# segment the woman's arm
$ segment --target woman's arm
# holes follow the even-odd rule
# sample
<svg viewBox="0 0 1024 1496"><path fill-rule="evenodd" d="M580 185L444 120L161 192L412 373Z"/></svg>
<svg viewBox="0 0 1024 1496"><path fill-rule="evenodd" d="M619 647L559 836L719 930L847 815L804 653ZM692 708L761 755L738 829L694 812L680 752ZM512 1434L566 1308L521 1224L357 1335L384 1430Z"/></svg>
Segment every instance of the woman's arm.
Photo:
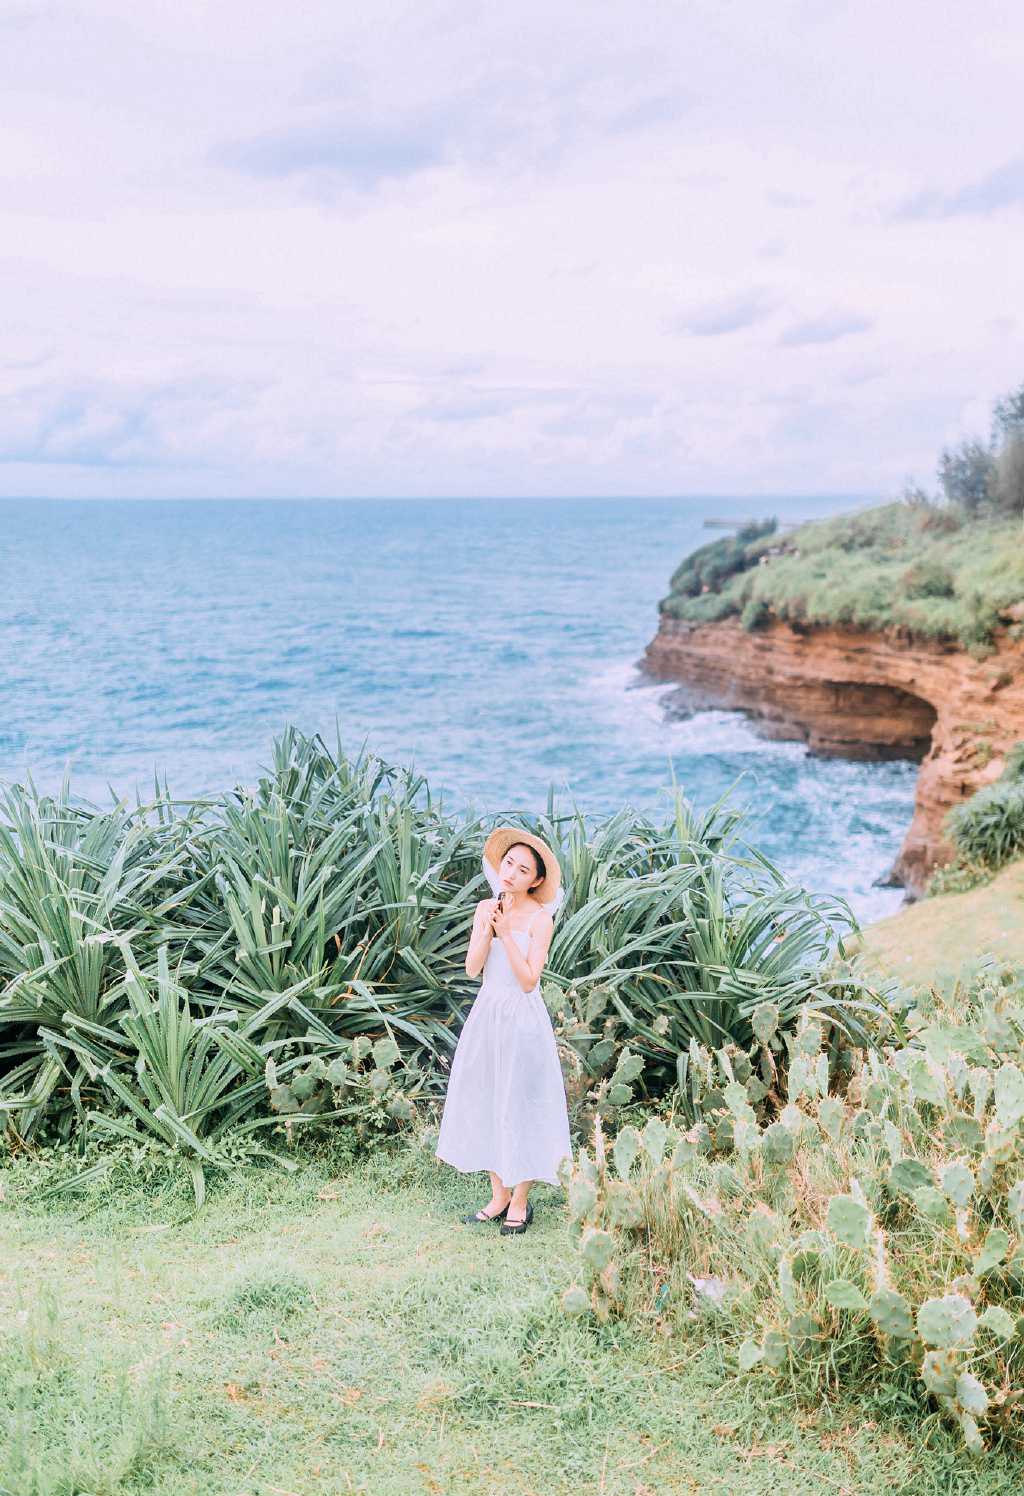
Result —
<svg viewBox="0 0 1024 1496"><path fill-rule="evenodd" d="M553 932L553 921L550 915L543 911L534 918L528 952L525 956L512 935L507 916L498 915L494 927L506 950L512 970L523 991L528 992L536 986L545 964Z"/></svg>
<svg viewBox="0 0 1024 1496"><path fill-rule="evenodd" d="M465 963L466 974L471 978L477 976L482 970L494 936L492 920L497 907L497 899L481 900L477 906Z"/></svg>

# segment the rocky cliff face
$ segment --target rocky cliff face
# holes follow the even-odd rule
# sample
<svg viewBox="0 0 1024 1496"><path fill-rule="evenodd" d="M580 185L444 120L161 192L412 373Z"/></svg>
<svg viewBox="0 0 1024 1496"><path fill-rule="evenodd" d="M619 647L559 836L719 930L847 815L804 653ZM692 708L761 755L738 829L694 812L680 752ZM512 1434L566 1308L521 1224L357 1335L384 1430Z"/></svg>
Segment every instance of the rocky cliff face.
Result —
<svg viewBox="0 0 1024 1496"><path fill-rule="evenodd" d="M859 758L909 757L921 761L914 816L890 877L914 896L922 891L932 868L952 855L941 830L946 811L1000 774L1005 752L1024 737L1024 641L1014 641L1004 629L990 657L978 662L956 645L905 640L826 627L801 630L780 622L748 634L735 618L699 625L663 616L658 634L647 649L643 665L655 679L679 681L678 706L736 709L751 714L766 735L806 740L812 752Z"/></svg>

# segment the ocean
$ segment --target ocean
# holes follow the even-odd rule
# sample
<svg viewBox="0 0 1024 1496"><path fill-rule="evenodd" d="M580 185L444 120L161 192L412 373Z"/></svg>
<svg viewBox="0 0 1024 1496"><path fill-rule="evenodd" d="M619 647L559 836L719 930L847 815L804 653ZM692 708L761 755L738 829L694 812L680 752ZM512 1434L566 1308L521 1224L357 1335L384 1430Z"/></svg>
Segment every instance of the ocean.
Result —
<svg viewBox="0 0 1024 1496"><path fill-rule="evenodd" d="M911 816L916 767L908 763L865 764L813 759L800 744L763 741L740 714L715 711L678 721L665 714L666 686L646 683L636 665L657 625L657 604L682 556L718 533L702 528L705 517L813 518L851 506L835 500L438 500L428 501L231 501L197 502L7 501L0 504L0 777L54 789L68 772L75 792L98 803L151 792L155 771L182 797L252 781L285 723L374 752L422 771L450 809L480 814L543 810L552 784L558 806L605 814L627 803L656 817L669 812L673 775L689 799L704 807L728 791L751 812L750 840L814 891L843 894L863 921L894 911L902 895L872 886L891 864Z"/></svg>

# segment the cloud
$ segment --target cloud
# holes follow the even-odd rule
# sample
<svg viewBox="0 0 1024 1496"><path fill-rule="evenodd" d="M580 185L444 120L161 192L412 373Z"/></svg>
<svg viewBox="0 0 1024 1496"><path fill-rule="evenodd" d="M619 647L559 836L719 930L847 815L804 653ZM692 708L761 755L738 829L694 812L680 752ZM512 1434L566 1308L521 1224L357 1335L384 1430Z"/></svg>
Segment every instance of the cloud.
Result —
<svg viewBox="0 0 1024 1496"><path fill-rule="evenodd" d="M775 307L774 299L764 290L756 288L732 296L713 301L673 319L671 326L674 331L686 332L698 337L712 337L724 335L759 323L769 316Z"/></svg>
<svg viewBox="0 0 1024 1496"><path fill-rule="evenodd" d="M778 341L782 346L793 347L828 344L850 335L868 330L873 324L869 318L853 313L839 313L825 315L793 324L782 332Z"/></svg>
<svg viewBox="0 0 1024 1496"><path fill-rule="evenodd" d="M281 5L140 6L137 0L0 0L0 84L7 102L0 213L0 493L120 495L639 493L874 490L932 470L949 418L974 396L986 407L1016 380L1012 328L1024 262L1017 159L995 100L1015 96L1021 57L1006 41L1005 0L937 10L926 0L893 7L886 49L863 8L831 0L653 6L638 19L620 0L474 7L443 0L388 0L385 25L367 8L305 0L301 24ZM930 227L892 220L893 207L921 186L916 214L976 214ZM912 51L924 81L907 108L906 58ZM841 88L820 57L842 58ZM800 419L806 403L837 418Z"/></svg>
<svg viewBox="0 0 1024 1496"><path fill-rule="evenodd" d="M370 187L385 179L406 177L441 163L444 155L443 143L425 124L417 128L379 128L338 120L282 129L221 145L211 153L214 162L258 177L281 178L312 172L326 172L346 179L359 187Z"/></svg>
<svg viewBox="0 0 1024 1496"><path fill-rule="evenodd" d="M464 391L448 396L430 395L416 412L416 418L432 422L472 422L511 417L515 412L544 407L561 407L572 400L571 392L561 389L467 387Z"/></svg>
<svg viewBox="0 0 1024 1496"><path fill-rule="evenodd" d="M276 180L312 173L368 189L387 179L411 178L421 171L447 164L502 169L550 167L573 150L590 143L666 129L691 106L688 97L675 88L654 93L632 77L625 88L570 54L538 72L525 72L506 59L492 58L481 76L478 66L449 81L443 92L423 86L424 79L402 80L402 96L391 113L381 114L376 90L372 93L343 67L343 88L325 83L304 99L308 119L221 142L210 153L211 162L257 177Z"/></svg>
<svg viewBox="0 0 1024 1496"><path fill-rule="evenodd" d="M643 130L673 122L679 118L690 105L690 100L676 91L641 98L621 111L612 115L608 126L614 131L630 132L636 130Z"/></svg>
<svg viewBox="0 0 1024 1496"><path fill-rule="evenodd" d="M766 201L773 206L785 209L801 209L813 206L813 199L805 193L782 190L771 190L766 193Z"/></svg>
<svg viewBox="0 0 1024 1496"><path fill-rule="evenodd" d="M987 216L1006 208L1024 205L1024 156L1011 161L955 192L945 193L936 190L926 191L904 201L893 216L896 221L919 220L936 220L975 215Z"/></svg>

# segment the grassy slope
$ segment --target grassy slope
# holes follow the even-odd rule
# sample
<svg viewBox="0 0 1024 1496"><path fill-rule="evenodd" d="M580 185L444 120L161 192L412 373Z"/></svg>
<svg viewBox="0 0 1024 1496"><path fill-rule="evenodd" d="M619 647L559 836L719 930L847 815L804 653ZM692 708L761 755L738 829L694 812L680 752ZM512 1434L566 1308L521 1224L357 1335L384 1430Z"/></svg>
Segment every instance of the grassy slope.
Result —
<svg viewBox="0 0 1024 1496"><path fill-rule="evenodd" d="M686 596L697 585L691 557L673 575L673 590L660 606L671 615L698 620L741 613L747 602L764 602L778 618L817 624L840 624L880 630L896 626L919 638L959 638L966 644L980 641L1002 607L1024 598L1024 545L1019 521L993 520L970 522L951 532L936 528L936 512L897 503L806 525L794 531L753 540L744 548L747 569L713 584L710 593ZM952 596L912 595L917 590L932 588L944 573L953 589ZM758 557L781 545L784 552L758 564ZM715 543L724 552L735 543L732 539Z"/></svg>
<svg viewBox="0 0 1024 1496"><path fill-rule="evenodd" d="M991 883L965 893L949 894L922 900L866 929L860 946L873 966L910 984L945 981L976 965L979 958L989 953L1024 965L1024 860L1007 866Z"/></svg>
<svg viewBox="0 0 1024 1496"><path fill-rule="evenodd" d="M774 1406L721 1363L712 1335L666 1337L661 1323L599 1328L565 1316L556 1302L572 1271L563 1214L555 1191L537 1190L537 1225L518 1241L456 1224L452 1217L478 1198L469 1182L411 1149L335 1173L321 1159L291 1178L274 1171L240 1171L192 1218L185 1194L165 1199L123 1187L115 1202L96 1196L75 1207L33 1205L9 1174L0 1215L0 1420L0 1490L9 1492L233 1496L365 1492L378 1496L487 1496L499 1489L521 1496L656 1496L678 1493L900 1493L990 1496L1012 1488L1012 1465L998 1455L975 1467L934 1420L899 1422L891 1407L858 1405L796 1414L782 1388Z"/></svg>

